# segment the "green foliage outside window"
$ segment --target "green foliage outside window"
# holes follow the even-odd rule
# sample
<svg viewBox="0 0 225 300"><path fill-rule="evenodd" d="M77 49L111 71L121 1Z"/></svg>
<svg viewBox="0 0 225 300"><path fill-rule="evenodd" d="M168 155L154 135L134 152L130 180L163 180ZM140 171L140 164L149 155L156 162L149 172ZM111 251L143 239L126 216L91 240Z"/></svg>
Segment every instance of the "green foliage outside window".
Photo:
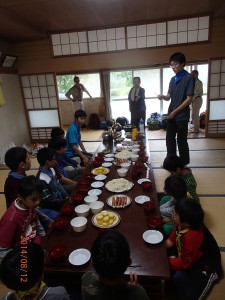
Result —
<svg viewBox="0 0 225 300"><path fill-rule="evenodd" d="M110 85L111 99L125 98L129 97L128 96L129 91L132 86L132 71L124 71L122 72L111 72L110 75Z"/></svg>

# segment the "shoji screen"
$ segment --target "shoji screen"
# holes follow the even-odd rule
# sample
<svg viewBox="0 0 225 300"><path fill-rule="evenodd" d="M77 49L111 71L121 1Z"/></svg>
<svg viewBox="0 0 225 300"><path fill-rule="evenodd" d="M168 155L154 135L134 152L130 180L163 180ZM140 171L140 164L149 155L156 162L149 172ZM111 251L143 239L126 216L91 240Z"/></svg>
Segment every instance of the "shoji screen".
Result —
<svg viewBox="0 0 225 300"><path fill-rule="evenodd" d="M225 137L225 57L220 59L210 60L209 70L208 99L208 107L207 105L208 114L207 118L208 122L206 130L206 137Z"/></svg>
<svg viewBox="0 0 225 300"><path fill-rule="evenodd" d="M47 142L50 138L50 134L53 127L60 126L60 122L57 93L55 81L54 74L36 74L32 75L21 75L21 82L23 93L26 111L29 123L30 135L32 142Z"/></svg>

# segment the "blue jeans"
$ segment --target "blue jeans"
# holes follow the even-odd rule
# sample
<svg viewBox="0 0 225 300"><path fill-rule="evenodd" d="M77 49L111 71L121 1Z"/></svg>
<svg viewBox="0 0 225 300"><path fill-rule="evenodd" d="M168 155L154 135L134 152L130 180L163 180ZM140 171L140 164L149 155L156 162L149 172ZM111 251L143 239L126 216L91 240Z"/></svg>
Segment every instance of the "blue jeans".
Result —
<svg viewBox="0 0 225 300"><path fill-rule="evenodd" d="M197 300L208 292L212 286L214 282L214 281L218 279L217 273L215 273L208 271L202 271L202 269L197 266L194 266L189 269L176 271L172 274L171 278L175 292L176 298L178 300Z"/></svg>
<svg viewBox="0 0 225 300"><path fill-rule="evenodd" d="M168 120L167 125L166 143L167 149L167 155L176 155L176 144L177 142L179 153L179 155L185 166L186 165L190 163L189 150L189 148L187 140L188 128L188 121L177 121L173 119L174 120Z"/></svg>
<svg viewBox="0 0 225 300"><path fill-rule="evenodd" d="M57 216L59 213L60 212L51 209L43 208L38 208L39 211L46 215L51 219L54 220Z"/></svg>

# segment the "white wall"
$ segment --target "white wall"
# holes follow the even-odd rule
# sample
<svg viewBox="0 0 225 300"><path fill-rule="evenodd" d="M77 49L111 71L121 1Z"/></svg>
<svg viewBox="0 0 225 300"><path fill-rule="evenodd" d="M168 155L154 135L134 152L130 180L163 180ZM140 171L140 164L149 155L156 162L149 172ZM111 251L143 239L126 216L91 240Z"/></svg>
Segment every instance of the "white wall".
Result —
<svg viewBox="0 0 225 300"><path fill-rule="evenodd" d="M4 95L5 103L4 105L0 106L0 149L2 152L2 148L7 146L10 142L14 142L18 146L22 146L23 143L29 144L30 140L23 102L22 97L19 81L18 75L14 74L0 74L2 82L2 90Z"/></svg>

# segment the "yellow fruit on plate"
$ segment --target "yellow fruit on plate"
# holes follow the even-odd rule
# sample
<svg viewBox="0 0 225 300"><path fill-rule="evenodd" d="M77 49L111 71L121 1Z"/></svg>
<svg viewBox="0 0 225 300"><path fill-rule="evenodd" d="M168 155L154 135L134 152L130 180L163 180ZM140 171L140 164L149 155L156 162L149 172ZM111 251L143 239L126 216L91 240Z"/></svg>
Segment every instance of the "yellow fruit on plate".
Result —
<svg viewBox="0 0 225 300"><path fill-rule="evenodd" d="M103 226L107 227L108 225L108 223L104 222L103 221L102 226Z"/></svg>
<svg viewBox="0 0 225 300"><path fill-rule="evenodd" d="M114 223L114 219L110 219L109 221L109 225L112 225Z"/></svg>
<svg viewBox="0 0 225 300"><path fill-rule="evenodd" d="M102 214L101 212L102 216L105 216L103 217L108 216L108 212L102 212Z"/></svg>
<svg viewBox="0 0 225 300"><path fill-rule="evenodd" d="M103 216L100 214L96 216L97 221L102 221L103 220Z"/></svg>
<svg viewBox="0 0 225 300"><path fill-rule="evenodd" d="M97 221L98 226L99 225L102 225L104 223L101 221Z"/></svg>
<svg viewBox="0 0 225 300"><path fill-rule="evenodd" d="M114 219L115 217L114 213L109 213L108 216L110 219Z"/></svg>
<svg viewBox="0 0 225 300"><path fill-rule="evenodd" d="M103 219L103 223L104 222L108 223L109 221L109 216L105 216Z"/></svg>

